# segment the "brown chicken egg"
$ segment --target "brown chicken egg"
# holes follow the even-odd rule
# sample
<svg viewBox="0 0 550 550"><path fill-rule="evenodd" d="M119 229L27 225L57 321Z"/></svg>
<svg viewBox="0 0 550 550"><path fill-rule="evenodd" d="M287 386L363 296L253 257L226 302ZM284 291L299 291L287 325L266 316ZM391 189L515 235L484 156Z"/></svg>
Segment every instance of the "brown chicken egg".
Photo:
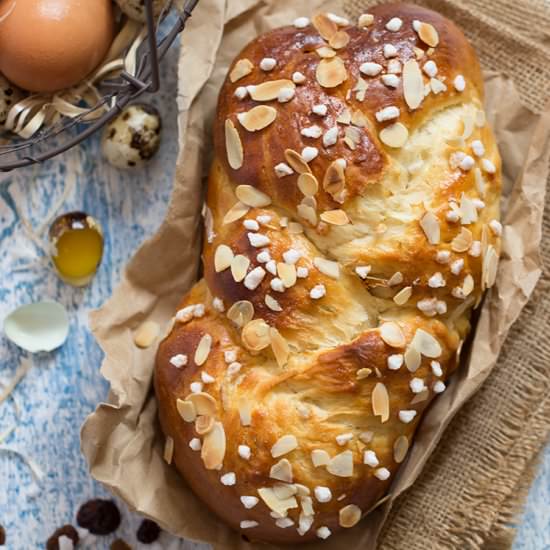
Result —
<svg viewBox="0 0 550 550"><path fill-rule="evenodd" d="M4 74L9 81L24 89L35 92L52 92L72 86L83 80L104 58L112 42L114 33L114 20L112 0L0 0L0 73Z"/></svg>

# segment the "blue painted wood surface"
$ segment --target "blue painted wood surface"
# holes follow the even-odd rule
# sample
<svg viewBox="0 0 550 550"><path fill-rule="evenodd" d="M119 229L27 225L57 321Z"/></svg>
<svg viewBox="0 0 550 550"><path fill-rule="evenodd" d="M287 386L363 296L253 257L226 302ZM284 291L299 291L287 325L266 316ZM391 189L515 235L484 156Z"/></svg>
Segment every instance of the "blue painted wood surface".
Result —
<svg viewBox="0 0 550 550"><path fill-rule="evenodd" d="M107 492L89 476L79 448L79 429L84 419L107 394L107 385L98 372L103 355L87 328L87 313L105 301L120 278L124 265L143 239L153 234L163 218L170 194L177 149L176 104L176 71L177 51L174 47L163 62L163 89L151 100L161 112L164 124L161 151L143 171L119 172L102 161L98 137L38 168L30 168L0 176L0 319L18 305L48 298L58 300L69 309L71 325L68 342L55 353L32 356L33 368L17 388L12 399L0 405L0 433L17 421L17 428L3 445L21 451L36 461L45 474L40 484L34 483L28 467L17 455L0 450L0 522L7 530L7 548L18 550L42 548L49 535L59 526L74 522L76 509L89 498L108 496ZM84 210L100 220L105 232L104 261L91 285L83 289L75 289L59 281L50 267L43 249L30 238L23 221L38 231L56 203L63 200L56 214L76 209ZM532 489L515 544L516 550L550 548L550 450L548 450ZM135 548L197 548L194 543L181 543L165 535L157 545L136 545L135 533L141 519L129 512L119 500L123 521L116 534ZM2 336L0 340L0 383L11 379L24 354ZM115 536L89 539L83 548L107 548ZM46 237L47 225L38 237ZM17 420L17 406L21 409Z"/></svg>

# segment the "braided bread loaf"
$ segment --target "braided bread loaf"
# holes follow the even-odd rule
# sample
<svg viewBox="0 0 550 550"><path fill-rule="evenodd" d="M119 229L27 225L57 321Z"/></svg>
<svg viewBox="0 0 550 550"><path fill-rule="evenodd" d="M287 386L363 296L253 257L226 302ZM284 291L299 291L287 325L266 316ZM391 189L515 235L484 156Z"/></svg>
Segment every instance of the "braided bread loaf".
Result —
<svg viewBox="0 0 550 550"><path fill-rule="evenodd" d="M477 58L460 30L440 15L417 6L392 4L377 7L353 24L329 13L296 20L293 26L276 29L254 40L238 55L221 90L214 131L215 149L205 210L204 276L181 302L172 331L159 348L155 378L161 425L167 439L165 458L175 464L197 495L219 516L252 539L288 544L320 538L353 526L385 495L409 448L422 415L457 364L461 346L469 330L469 315L495 279L500 244L499 202L500 162L495 142L482 110L483 86Z"/></svg>

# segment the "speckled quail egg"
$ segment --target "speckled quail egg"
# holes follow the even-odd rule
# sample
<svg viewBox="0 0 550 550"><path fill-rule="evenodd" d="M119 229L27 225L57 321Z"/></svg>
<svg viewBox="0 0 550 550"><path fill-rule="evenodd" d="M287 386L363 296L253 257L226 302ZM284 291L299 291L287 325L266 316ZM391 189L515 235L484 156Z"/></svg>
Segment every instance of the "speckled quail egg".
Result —
<svg viewBox="0 0 550 550"><path fill-rule="evenodd" d="M102 151L104 156L111 165L123 169L143 166L147 161L153 157L158 150L160 143L161 120L158 112L154 107L144 104L136 104L125 107L105 128L102 139Z"/></svg>
<svg viewBox="0 0 550 550"><path fill-rule="evenodd" d="M1 130L6 120L9 111L12 105L23 99L24 95L19 89L11 84L4 76L0 74L0 130Z"/></svg>
<svg viewBox="0 0 550 550"><path fill-rule="evenodd" d="M146 22L145 0L115 0L122 12L130 18L140 22ZM164 7L168 10L171 4L171 0L153 0L153 12L156 19L161 13Z"/></svg>

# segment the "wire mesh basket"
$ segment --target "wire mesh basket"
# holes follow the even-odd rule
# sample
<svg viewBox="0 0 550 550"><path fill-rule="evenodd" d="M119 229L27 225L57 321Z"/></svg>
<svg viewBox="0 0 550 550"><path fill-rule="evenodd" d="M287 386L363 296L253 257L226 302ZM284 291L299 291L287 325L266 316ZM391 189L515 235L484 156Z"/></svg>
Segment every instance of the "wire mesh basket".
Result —
<svg viewBox="0 0 550 550"><path fill-rule="evenodd" d="M134 71L121 70L115 78L103 80L97 85L100 95L95 105L78 109L79 115L70 117L60 116L54 123L45 125L28 138L12 135L6 140L0 141L0 171L4 172L47 160L69 149L92 135L120 113L125 106L146 92L153 93L160 88L160 75L159 64L171 45L184 28L199 0L187 0L178 12L175 22L162 37L158 25L164 14L157 18L154 17L153 0L144 0L146 20L143 39L136 51Z"/></svg>

